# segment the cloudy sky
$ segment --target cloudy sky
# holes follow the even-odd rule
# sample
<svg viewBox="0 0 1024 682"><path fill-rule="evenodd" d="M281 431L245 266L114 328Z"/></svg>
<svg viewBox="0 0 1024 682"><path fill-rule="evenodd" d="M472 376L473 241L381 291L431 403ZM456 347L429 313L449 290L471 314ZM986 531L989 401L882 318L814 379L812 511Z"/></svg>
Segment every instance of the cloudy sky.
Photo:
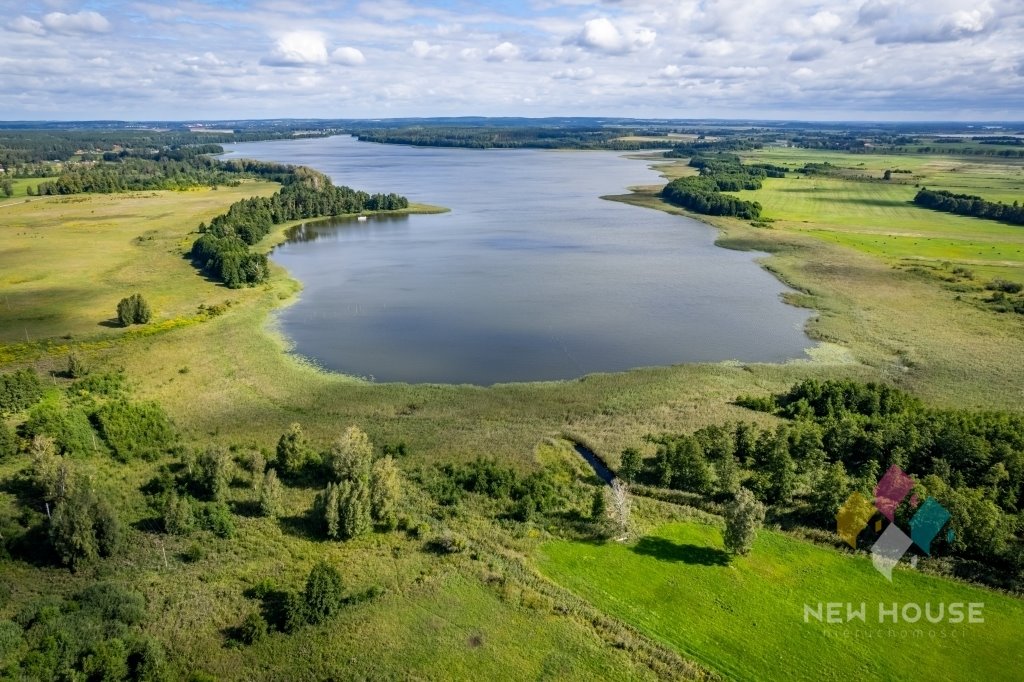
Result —
<svg viewBox="0 0 1024 682"><path fill-rule="evenodd" d="M306 0L205 0L161 2L45 0L41 2L0 0L0 119L190 119L290 117L371 117L465 115L805 118L809 119L1020 120L1024 111L1024 0L497 0L369 0L362 2Z"/></svg>

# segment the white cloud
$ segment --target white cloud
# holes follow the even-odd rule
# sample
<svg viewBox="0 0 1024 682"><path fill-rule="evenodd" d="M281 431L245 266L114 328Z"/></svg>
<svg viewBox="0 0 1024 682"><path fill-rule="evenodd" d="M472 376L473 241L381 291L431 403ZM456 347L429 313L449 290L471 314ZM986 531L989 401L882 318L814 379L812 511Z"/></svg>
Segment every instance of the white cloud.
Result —
<svg viewBox="0 0 1024 682"><path fill-rule="evenodd" d="M792 72L792 76L802 80L807 79L813 77L816 73L811 69L806 67L802 67Z"/></svg>
<svg viewBox="0 0 1024 682"><path fill-rule="evenodd" d="M335 48L331 55L332 60L337 63L348 66L358 66L366 63L366 59L363 53L357 48L346 46Z"/></svg>
<svg viewBox="0 0 1024 682"><path fill-rule="evenodd" d="M481 54L479 49L475 48L465 48L459 51L459 58L466 61L470 61L479 59Z"/></svg>
<svg viewBox="0 0 1024 682"><path fill-rule="evenodd" d="M682 75L682 71L678 65L672 64L666 66L657 72L658 77L671 79L680 77Z"/></svg>
<svg viewBox="0 0 1024 682"><path fill-rule="evenodd" d="M959 10L942 15L936 20L929 23L912 21L894 21L876 36L876 43L881 44L904 43L932 43L953 42L974 37L987 33L997 25L997 15L990 4L986 2L972 10Z"/></svg>
<svg viewBox="0 0 1024 682"><path fill-rule="evenodd" d="M511 43L506 41L491 49L488 53L488 60L491 61L503 62L515 59L519 56L521 51L519 47Z"/></svg>
<svg viewBox="0 0 1024 682"><path fill-rule="evenodd" d="M578 69L570 68L559 71L552 74L552 78L563 80L587 80L593 77L595 73L593 69L589 67L584 67Z"/></svg>
<svg viewBox="0 0 1024 682"><path fill-rule="evenodd" d="M55 32L65 34L102 33L110 31L111 27L109 21L102 15L94 11L81 11L74 14L68 14L61 12L52 12L45 15L42 20L42 24L48 29Z"/></svg>
<svg viewBox="0 0 1024 682"><path fill-rule="evenodd" d="M38 21L23 15L13 20L8 24L8 28L17 32L37 35L41 35L45 34L42 24Z"/></svg>
<svg viewBox="0 0 1024 682"><path fill-rule="evenodd" d="M325 40L322 34L312 31L294 31L282 35L277 41L270 55L263 59L262 63L273 66L301 66L326 64L328 60L328 54Z"/></svg>
<svg viewBox="0 0 1024 682"><path fill-rule="evenodd" d="M531 53L528 57L529 61L540 62L566 61L570 61L573 59L564 47L543 47Z"/></svg>
<svg viewBox="0 0 1024 682"><path fill-rule="evenodd" d="M409 48L408 52L418 59L422 59L439 58L444 56L445 50L441 45L433 45L426 41L422 40L414 40Z"/></svg>
<svg viewBox="0 0 1024 682"><path fill-rule="evenodd" d="M690 58L710 57L717 58L729 56L736 50L730 41L723 39L716 39L692 46L686 53Z"/></svg>
<svg viewBox="0 0 1024 682"><path fill-rule="evenodd" d="M621 30L607 18L603 17L586 21L581 31L571 42L585 49L602 52L609 54L622 54L649 46L655 42L656 34L654 30L643 28L625 31Z"/></svg>
<svg viewBox="0 0 1024 682"><path fill-rule="evenodd" d="M807 18L790 18L785 22L784 27L787 33L800 37L809 37L831 33L841 25L842 19L834 12L822 10Z"/></svg>

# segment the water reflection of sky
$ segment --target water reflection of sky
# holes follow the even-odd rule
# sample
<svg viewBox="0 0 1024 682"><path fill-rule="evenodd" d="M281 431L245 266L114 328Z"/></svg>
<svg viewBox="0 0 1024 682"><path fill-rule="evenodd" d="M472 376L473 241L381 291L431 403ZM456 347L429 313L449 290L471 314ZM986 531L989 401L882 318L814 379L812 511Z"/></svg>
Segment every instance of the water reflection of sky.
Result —
<svg viewBox="0 0 1024 682"><path fill-rule="evenodd" d="M299 351L331 369L384 381L479 383L567 378L597 371L616 371L641 366L720 360L777 361L800 356L811 343L801 330L810 313L781 303L782 285L752 261L755 255L715 247L713 229L695 221L599 199L602 194L623 192L626 186L660 181L646 164L611 153L436 149L368 144L341 137L234 145L252 158L309 165L329 173L336 182L372 192L396 191L418 201L448 206L451 213L310 222L298 227L272 256L304 284L299 302L281 311L281 324Z"/></svg>

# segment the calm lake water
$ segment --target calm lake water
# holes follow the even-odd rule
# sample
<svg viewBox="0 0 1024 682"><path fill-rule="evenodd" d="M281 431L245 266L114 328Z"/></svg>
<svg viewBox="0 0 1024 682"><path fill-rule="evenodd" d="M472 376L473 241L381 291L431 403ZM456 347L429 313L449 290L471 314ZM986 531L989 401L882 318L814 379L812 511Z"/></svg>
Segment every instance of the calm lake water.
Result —
<svg viewBox="0 0 1024 682"><path fill-rule="evenodd" d="M782 303L783 285L752 260L758 255L714 247L715 230L697 221L599 199L602 194L624 193L627 186L660 182L647 163L609 152L435 149L363 143L348 137L231 144L227 156L307 165L329 174L335 182L371 192L398 192L414 201L447 206L451 213L323 222L302 226L271 256L304 284L299 301L280 312L280 325L299 353L334 371L386 381L492 384L499 382L561 379L644 366L727 360L778 361L799 357L813 344L801 329L811 313Z"/></svg>

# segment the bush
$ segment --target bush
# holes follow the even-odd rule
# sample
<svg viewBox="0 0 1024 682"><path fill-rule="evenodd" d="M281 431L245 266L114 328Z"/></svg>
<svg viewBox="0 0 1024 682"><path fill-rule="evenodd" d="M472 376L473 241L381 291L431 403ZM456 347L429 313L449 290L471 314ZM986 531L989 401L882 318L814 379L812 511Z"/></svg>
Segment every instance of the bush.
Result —
<svg viewBox="0 0 1024 682"><path fill-rule="evenodd" d="M10 655L18 650L22 643L22 629L15 623L9 620L0 620L0 662L3 662Z"/></svg>
<svg viewBox="0 0 1024 682"><path fill-rule="evenodd" d="M26 409L42 398L43 392L43 385L37 373L32 369L23 369L11 373L0 375L0 415L13 413Z"/></svg>
<svg viewBox="0 0 1024 682"><path fill-rule="evenodd" d="M182 553L181 558L188 563L197 563L206 557L206 551L204 547L197 543L193 543Z"/></svg>
<svg viewBox="0 0 1024 682"><path fill-rule="evenodd" d="M175 439L174 432L166 415L161 407L154 402L134 403L122 399L106 403L94 414L94 419L100 433L117 459L125 462L138 457L153 459L173 446Z"/></svg>
<svg viewBox="0 0 1024 682"><path fill-rule="evenodd" d="M89 586L78 595L76 599L81 610L91 612L105 621L114 621L129 626L138 624L143 622L146 614L144 597L141 593L112 582L101 582Z"/></svg>
<svg viewBox="0 0 1024 682"><path fill-rule="evenodd" d="M238 634L243 643L251 645L261 640L267 636L268 632L268 624L260 613L254 612L246 616L239 628Z"/></svg>
<svg viewBox="0 0 1024 682"><path fill-rule="evenodd" d="M124 393L127 389L127 378L122 370L112 372L94 373L74 383L71 389L73 393L86 393L109 397L113 397Z"/></svg>
<svg viewBox="0 0 1024 682"><path fill-rule="evenodd" d="M143 637L133 642L128 660L130 672L130 679L136 682L163 682L171 679L167 669L166 654L162 645L151 637Z"/></svg>
<svg viewBox="0 0 1024 682"><path fill-rule="evenodd" d="M18 441L14 430L7 425L4 421L0 420L0 461L17 453L18 449Z"/></svg>
<svg viewBox="0 0 1024 682"><path fill-rule="evenodd" d="M85 455L93 453L96 448L95 433L85 412L78 406L64 406L56 395L36 405L30 410L24 429L27 436L46 435L52 437L61 453L69 455Z"/></svg>
<svg viewBox="0 0 1024 682"><path fill-rule="evenodd" d="M121 527L114 511L108 504L99 501L86 482L79 482L72 486L69 494L56 505L50 524L50 537L52 545L66 565L77 568L101 556L111 556L117 551L121 538Z"/></svg>
<svg viewBox="0 0 1024 682"><path fill-rule="evenodd" d="M438 552L444 554L454 554L464 552L468 547L468 542L464 537L450 531L445 531L431 542L431 546Z"/></svg>
<svg viewBox="0 0 1024 682"><path fill-rule="evenodd" d="M149 305L139 292L121 300L117 306L117 318L122 327L127 327L133 324L144 324L149 322L152 316L152 313Z"/></svg>
<svg viewBox="0 0 1024 682"><path fill-rule="evenodd" d="M69 353L67 360L67 366L65 374L68 378L76 379L84 377L89 374L89 368L83 359L77 353Z"/></svg>
<svg viewBox="0 0 1024 682"><path fill-rule="evenodd" d="M281 494L281 484L274 469L269 469L264 476L260 490L259 506L261 515L270 518L275 518L280 515L282 511Z"/></svg>
<svg viewBox="0 0 1024 682"><path fill-rule="evenodd" d="M341 574L332 566L324 561L320 561L312 569L307 579L304 593L305 613L307 621L313 624L319 624L324 622L334 615L340 608L344 599Z"/></svg>
<svg viewBox="0 0 1024 682"><path fill-rule="evenodd" d="M200 526L217 536L223 538L232 538L235 534L235 527L232 515L227 505L223 502L215 502L203 505L200 517Z"/></svg>
<svg viewBox="0 0 1024 682"><path fill-rule="evenodd" d="M196 526L192 500L187 497L180 497L173 492L166 498L163 509L163 523L165 532L172 535L186 536L192 533Z"/></svg>

